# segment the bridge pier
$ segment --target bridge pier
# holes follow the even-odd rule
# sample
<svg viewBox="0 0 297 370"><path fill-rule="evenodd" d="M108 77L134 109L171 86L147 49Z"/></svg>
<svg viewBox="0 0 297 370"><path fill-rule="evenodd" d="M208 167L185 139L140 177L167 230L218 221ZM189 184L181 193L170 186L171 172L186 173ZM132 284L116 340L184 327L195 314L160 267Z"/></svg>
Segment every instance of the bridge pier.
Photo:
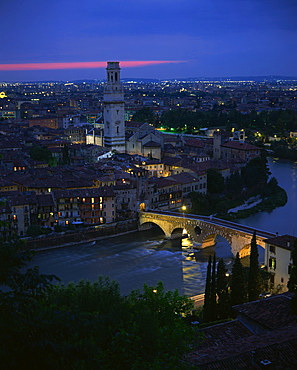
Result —
<svg viewBox="0 0 297 370"><path fill-rule="evenodd" d="M206 216L192 215L183 215L179 213L154 211L156 212L139 212L139 225L140 229L147 223L152 223L158 225L163 231L165 235L165 238L171 239L174 235L174 230L179 229L185 229L195 244L200 244L201 248L205 248L214 245L216 236L219 235L226 239L230 245L234 256L239 252L244 250L244 253L250 253L246 246L250 245L254 229L250 228L246 226L215 218L211 218ZM259 245L265 248L265 244L264 239L275 236L276 234L258 230L256 230L257 245Z"/></svg>

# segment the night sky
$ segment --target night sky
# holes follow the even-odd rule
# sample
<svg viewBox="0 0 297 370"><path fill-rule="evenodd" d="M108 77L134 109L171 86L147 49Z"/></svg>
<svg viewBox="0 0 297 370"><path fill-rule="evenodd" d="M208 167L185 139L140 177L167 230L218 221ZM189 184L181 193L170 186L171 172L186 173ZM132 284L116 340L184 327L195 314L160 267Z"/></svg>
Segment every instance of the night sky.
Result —
<svg viewBox="0 0 297 370"><path fill-rule="evenodd" d="M47 80L100 79L105 78L106 61L120 61L122 69L121 78L137 77L166 79L171 78L206 77L258 76L269 75L297 76L297 0L124 0L52 0L48 1L36 0L0 0L0 29L1 35L0 60L0 81L34 81Z"/></svg>

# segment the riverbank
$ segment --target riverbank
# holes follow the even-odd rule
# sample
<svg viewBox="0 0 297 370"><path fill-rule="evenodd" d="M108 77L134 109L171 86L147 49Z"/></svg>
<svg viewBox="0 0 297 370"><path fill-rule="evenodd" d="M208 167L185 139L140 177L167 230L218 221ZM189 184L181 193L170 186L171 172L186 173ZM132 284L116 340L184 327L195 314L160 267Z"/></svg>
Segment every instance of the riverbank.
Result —
<svg viewBox="0 0 297 370"><path fill-rule="evenodd" d="M240 206L236 209L232 209L228 210L228 212L218 215L218 217L228 220L243 219L253 215L259 212L269 212L275 209L275 208L284 206L288 200L287 194L285 190L278 186L277 187L277 191L274 193L266 197L261 197L259 194L257 197L253 197L248 200L244 202L244 204Z"/></svg>
<svg viewBox="0 0 297 370"><path fill-rule="evenodd" d="M82 243L86 243L107 238L126 234L138 230L138 219L130 219L132 220L121 221L117 223L107 224L91 227L74 230L69 230L64 232L58 233L54 233L43 235L33 238L32 237L22 238L25 243L24 249L29 250L44 250L51 249L73 245L77 245Z"/></svg>

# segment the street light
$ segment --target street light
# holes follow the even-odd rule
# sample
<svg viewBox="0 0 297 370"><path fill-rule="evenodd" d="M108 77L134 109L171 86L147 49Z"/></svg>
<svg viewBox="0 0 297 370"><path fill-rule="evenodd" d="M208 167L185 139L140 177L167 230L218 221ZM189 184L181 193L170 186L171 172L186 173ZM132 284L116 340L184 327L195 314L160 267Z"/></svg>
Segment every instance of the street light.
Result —
<svg viewBox="0 0 297 370"><path fill-rule="evenodd" d="M185 223L185 212L187 209L186 205L183 205L181 208L183 212L183 213L184 225ZM187 233L187 230L184 228L182 231L182 236Z"/></svg>

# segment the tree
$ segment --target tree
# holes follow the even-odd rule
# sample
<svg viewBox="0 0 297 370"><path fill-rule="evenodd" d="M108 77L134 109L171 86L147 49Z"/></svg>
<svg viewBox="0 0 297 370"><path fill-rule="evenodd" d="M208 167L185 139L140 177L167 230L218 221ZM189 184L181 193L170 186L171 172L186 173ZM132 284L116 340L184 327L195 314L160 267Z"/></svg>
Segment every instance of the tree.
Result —
<svg viewBox="0 0 297 370"><path fill-rule="evenodd" d="M247 164L242 170L242 176L247 187L250 188L260 185L266 184L270 173L267 163L267 159L264 157L257 157L252 159L251 159Z"/></svg>
<svg viewBox="0 0 297 370"><path fill-rule="evenodd" d="M211 321L211 281L212 273L211 275L212 262L212 258L210 254L209 257L207 271L206 281L205 288L204 300L203 313L203 318L205 322L207 322Z"/></svg>
<svg viewBox="0 0 297 370"><path fill-rule="evenodd" d="M231 195L231 198L235 198L236 196L240 196L244 185L243 179L238 172L231 174L230 178L227 179L226 189L227 193Z"/></svg>
<svg viewBox="0 0 297 370"><path fill-rule="evenodd" d="M193 340L194 329L187 324L181 315L187 315L193 308L193 303L189 298L179 295L177 291L165 292L161 282L155 287L144 286L144 291L134 291L127 297L121 295L118 284L106 278L100 277L93 283L86 281L64 285L53 285L52 280L56 277L39 274L38 266L25 270L26 262L30 260L32 254L21 250L22 244L9 241L0 244L0 355L1 367L7 369L92 369L100 368L107 369L158 369L164 367L175 369L184 368L180 360L183 354L189 350L189 345ZM2 286L9 287L9 291L5 291Z"/></svg>
<svg viewBox="0 0 297 370"><path fill-rule="evenodd" d="M217 267L217 286L216 284L218 299L217 310L218 318L221 319L225 319L229 317L230 313L230 300L228 288L229 284L227 276L226 277L227 270L224 263L223 259L220 259L220 260Z"/></svg>
<svg viewBox="0 0 297 370"><path fill-rule="evenodd" d="M70 164L70 160L69 149L67 145L63 145L65 146L62 149L62 164L64 165L68 165Z"/></svg>
<svg viewBox="0 0 297 370"><path fill-rule="evenodd" d="M297 239L294 240L292 255L292 263L290 273L290 277L287 286L289 291L295 293L295 295L292 299L291 303L292 313L293 315L297 315Z"/></svg>
<svg viewBox="0 0 297 370"><path fill-rule="evenodd" d="M222 175L215 170L213 169L208 169L207 172L207 189L209 193L214 194L220 193L223 192L224 188L224 179Z"/></svg>
<svg viewBox="0 0 297 370"><path fill-rule="evenodd" d="M210 305L211 317L211 321L215 321L217 318L217 298L216 279L216 256L214 253L213 260L212 268L211 287Z"/></svg>
<svg viewBox="0 0 297 370"><path fill-rule="evenodd" d="M155 117L153 112L150 108L146 107L141 109L133 115L132 120L132 121L141 122L147 122L151 124L153 124L155 120Z"/></svg>
<svg viewBox="0 0 297 370"><path fill-rule="evenodd" d="M35 160L38 161L45 161L49 164L53 164L55 162L51 152L49 149L43 146L42 147L38 145L33 145L29 152L30 157Z"/></svg>
<svg viewBox="0 0 297 370"><path fill-rule="evenodd" d="M259 296L261 292L262 287L261 286L261 281L258 257L259 256L258 251L256 239L256 233L254 230L253 235L251 242L250 261L248 280L248 299L249 301L253 301L259 299Z"/></svg>
<svg viewBox="0 0 297 370"><path fill-rule="evenodd" d="M239 253L237 253L234 262L232 269L232 273L230 285L230 294L231 306L232 306L246 302L246 284L244 276L244 270L239 257Z"/></svg>

